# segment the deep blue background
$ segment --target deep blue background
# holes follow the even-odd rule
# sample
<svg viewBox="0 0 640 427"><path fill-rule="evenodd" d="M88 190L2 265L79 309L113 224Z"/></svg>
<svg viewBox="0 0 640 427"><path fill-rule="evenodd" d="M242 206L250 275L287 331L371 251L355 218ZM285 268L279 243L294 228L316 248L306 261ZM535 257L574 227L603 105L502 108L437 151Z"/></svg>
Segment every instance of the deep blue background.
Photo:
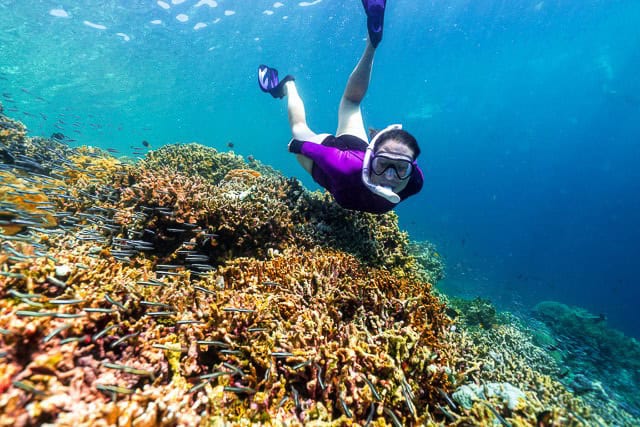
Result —
<svg viewBox="0 0 640 427"><path fill-rule="evenodd" d="M586 1L576 2L524 1L442 2L389 0L384 39L377 54L371 88L364 103L365 124L379 128L398 121L418 137L424 153L419 160L428 178L423 192L398 207L401 223L414 239L435 241L448 265L448 278L439 286L455 294L490 297L505 309L525 310L540 300L554 299L606 314L613 325L640 338L640 325L636 311L638 292L640 162L640 1ZM93 1L0 1L0 89L16 100L8 113L26 122L34 136L60 130L53 123L63 119L62 131L80 143L115 148L125 153L145 139L155 148L165 143L197 141L223 150L231 140L237 153L254 156L300 179L310 188L317 188L285 150L289 138L285 104L257 91L255 66L264 62L295 75L300 93L305 98L310 126L318 132L335 131L337 106L344 85L363 48L366 31L360 1L323 1L307 8L286 0L279 9L269 1L220 0L217 8L195 7L195 0L161 9L155 2ZM59 19L48 14L52 7L65 9L71 17ZM84 20L106 25L105 31L83 25ZM179 12L191 16L185 24L175 19ZM195 32L196 22L207 23L207 27ZM149 24L152 19L162 19L162 25ZM129 35L126 43L118 32Z"/></svg>

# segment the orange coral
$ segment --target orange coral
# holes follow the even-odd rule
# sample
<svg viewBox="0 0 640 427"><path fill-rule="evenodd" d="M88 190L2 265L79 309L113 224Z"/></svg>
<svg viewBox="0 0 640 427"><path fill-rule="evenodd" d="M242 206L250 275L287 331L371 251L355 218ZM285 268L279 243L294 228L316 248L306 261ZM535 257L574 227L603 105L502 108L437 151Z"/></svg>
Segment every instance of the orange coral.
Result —
<svg viewBox="0 0 640 427"><path fill-rule="evenodd" d="M229 181L235 180L240 181L246 184L252 182L256 178L261 176L260 172L250 169L232 169L225 175L224 180Z"/></svg>

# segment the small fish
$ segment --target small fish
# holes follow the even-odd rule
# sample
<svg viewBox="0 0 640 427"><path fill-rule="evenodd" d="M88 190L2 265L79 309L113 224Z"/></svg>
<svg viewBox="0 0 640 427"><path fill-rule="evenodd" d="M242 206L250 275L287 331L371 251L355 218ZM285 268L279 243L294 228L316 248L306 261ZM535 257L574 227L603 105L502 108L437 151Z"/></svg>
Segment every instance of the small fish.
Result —
<svg viewBox="0 0 640 427"><path fill-rule="evenodd" d="M84 316L84 314L63 313L51 312L38 312L19 310L15 314L20 317L42 317L65 318L79 318Z"/></svg>
<svg viewBox="0 0 640 427"><path fill-rule="evenodd" d="M176 276L183 276L184 274L185 273L179 272L163 271L159 270L157 272L156 270L156 275Z"/></svg>
<svg viewBox="0 0 640 427"><path fill-rule="evenodd" d="M403 385L402 390L402 392L405 399L405 402L409 410L409 411L413 417L417 417L417 414L414 402L413 403L412 397Z"/></svg>
<svg viewBox="0 0 640 427"><path fill-rule="evenodd" d="M370 406L370 410L366 420L365 422L365 426L371 425L370 424L376 411L376 406L378 405L374 402L372 402Z"/></svg>
<svg viewBox="0 0 640 427"><path fill-rule="evenodd" d="M142 300L139 303L142 305L156 307L160 307L169 309L173 309L173 306L163 303L150 301Z"/></svg>
<svg viewBox="0 0 640 427"><path fill-rule="evenodd" d="M153 379L155 376L153 372L148 370L140 369L129 366L107 362L102 362L102 365L107 368L119 370L128 373L141 376L148 376Z"/></svg>
<svg viewBox="0 0 640 427"><path fill-rule="evenodd" d="M230 346L226 343L221 341L209 340L199 340L195 342L200 345L211 346L219 347L223 347L225 348Z"/></svg>
<svg viewBox="0 0 640 427"><path fill-rule="evenodd" d="M33 393L34 395L43 396L46 394L42 391L34 387L34 386L21 381L13 381L12 383L15 387L23 390L29 393Z"/></svg>
<svg viewBox="0 0 640 427"><path fill-rule="evenodd" d="M188 389L186 393L189 394L191 394L197 391L206 386L209 382L210 381L203 381L193 386L189 389Z"/></svg>
<svg viewBox="0 0 640 427"><path fill-rule="evenodd" d="M105 335L110 331L119 326L114 324L95 334L91 337L91 340L95 342L96 341L103 337Z"/></svg>
<svg viewBox="0 0 640 427"><path fill-rule="evenodd" d="M505 427L511 427L511 424L506 421L496 409L492 405L488 403L483 401L482 403L492 412L501 424Z"/></svg>
<svg viewBox="0 0 640 427"><path fill-rule="evenodd" d="M116 394L124 394L126 395L135 393L134 392L134 390L129 388L121 387L113 385L108 385L98 384L95 388L101 391Z"/></svg>
<svg viewBox="0 0 640 427"><path fill-rule="evenodd" d="M214 292L210 290L200 286L194 285L194 289L207 294L214 295L216 294Z"/></svg>
<svg viewBox="0 0 640 427"><path fill-rule="evenodd" d="M14 289L10 289L7 293L10 295L23 299L29 299L40 298L44 295L38 294L28 294L20 292Z"/></svg>
<svg viewBox="0 0 640 427"><path fill-rule="evenodd" d="M218 377L231 374L230 372L222 371L217 371L212 373L206 374L199 376L200 379L205 380L209 380L214 379Z"/></svg>
<svg viewBox="0 0 640 427"><path fill-rule="evenodd" d="M316 372L316 376L318 383L323 391L324 391L325 387L325 385L323 381L322 376L323 371L321 366L320 366L315 362L314 361L314 366L315 366L317 370Z"/></svg>
<svg viewBox="0 0 640 427"><path fill-rule="evenodd" d="M277 287L282 286L281 284L276 282L270 281L265 281L261 283L265 286L275 286Z"/></svg>
<svg viewBox="0 0 640 427"><path fill-rule="evenodd" d="M82 336L78 337L69 337L64 339L60 341L60 345L62 345L73 342L85 341L86 342L90 341L90 337L88 336Z"/></svg>
<svg viewBox="0 0 640 427"><path fill-rule="evenodd" d="M176 325L181 325L198 324L202 324L206 323L206 322L198 320L179 320L181 321L176 321Z"/></svg>
<svg viewBox="0 0 640 427"><path fill-rule="evenodd" d="M63 289L67 287L67 284L63 281L53 276L47 276L45 280L50 284L51 284L58 287L63 288Z"/></svg>
<svg viewBox="0 0 640 427"><path fill-rule="evenodd" d="M345 402L342 398L343 397L339 397L339 402L340 400L341 407L344 413L347 418L352 418L352 413L347 406Z"/></svg>
<svg viewBox="0 0 640 427"><path fill-rule="evenodd" d="M285 358L294 356L294 354L289 352L272 352L271 355L272 357L279 358Z"/></svg>
<svg viewBox="0 0 640 427"><path fill-rule="evenodd" d="M26 277L25 275L21 273L5 272L0 272L0 276L8 277L10 278L14 278L25 279Z"/></svg>
<svg viewBox="0 0 640 427"><path fill-rule="evenodd" d="M224 310L222 311L229 312L249 313L254 313L257 311L253 309L242 308L232 307L226 307L222 309Z"/></svg>
<svg viewBox="0 0 640 427"><path fill-rule="evenodd" d="M382 400L381 396L378 392L375 387L363 373L362 376L362 377L365 381L369 387L375 400L378 402L380 402Z"/></svg>
<svg viewBox="0 0 640 427"><path fill-rule="evenodd" d="M292 392L296 409L299 409L300 407L299 394L298 390L294 387L292 385Z"/></svg>
<svg viewBox="0 0 640 427"><path fill-rule="evenodd" d="M226 386L222 389L227 392L232 392L238 394L255 394L256 390L252 388L246 387L242 387Z"/></svg>
<svg viewBox="0 0 640 427"><path fill-rule="evenodd" d="M149 147L150 145L150 143L148 141L144 140L143 139L142 144L145 147Z"/></svg>
<svg viewBox="0 0 640 427"><path fill-rule="evenodd" d="M113 348L130 338L139 336L141 332L138 332L134 333L128 334L119 339L111 344L109 348Z"/></svg>
<svg viewBox="0 0 640 427"><path fill-rule="evenodd" d="M111 297L110 295L106 294L105 295L105 300L111 304L114 305L123 311L127 310L126 309L125 307L122 303L118 302Z"/></svg>
<svg viewBox="0 0 640 427"><path fill-rule="evenodd" d="M84 308L83 310L88 313L113 313L117 312L117 310L113 308L98 308L86 307L88 308Z"/></svg>
<svg viewBox="0 0 640 427"><path fill-rule="evenodd" d="M79 304L84 302L84 300L80 299L53 299L46 302L50 304L61 305L74 305Z"/></svg>
<svg viewBox="0 0 640 427"><path fill-rule="evenodd" d="M54 330L49 334L41 341L44 343L46 343L63 331L67 329L73 325L70 324L64 324L64 325Z"/></svg>
<svg viewBox="0 0 640 427"><path fill-rule="evenodd" d="M188 231L187 230L179 228L166 228L166 231L174 233L182 233L186 231Z"/></svg>
<svg viewBox="0 0 640 427"><path fill-rule="evenodd" d="M153 281L149 280L151 281L137 281L136 283L140 285L149 286L153 286L160 287L167 286L167 284L163 282L157 281Z"/></svg>
<svg viewBox="0 0 640 427"><path fill-rule="evenodd" d="M244 377L246 374L239 368L226 362L223 362L222 365L227 368L232 370L233 372L238 374L242 377Z"/></svg>
<svg viewBox="0 0 640 427"><path fill-rule="evenodd" d="M226 147L232 148L234 147L234 143L232 141L228 141L226 145L228 146Z"/></svg>
<svg viewBox="0 0 640 427"><path fill-rule="evenodd" d="M394 426L397 427L402 427L403 425L392 410L386 407L383 407L383 409L384 413L388 415L391 419Z"/></svg>
<svg viewBox="0 0 640 427"><path fill-rule="evenodd" d="M300 363L292 367L293 370L297 370L301 368L305 367L311 364L312 362L312 360L307 360L307 361Z"/></svg>
<svg viewBox="0 0 640 427"><path fill-rule="evenodd" d="M449 406L455 411L459 410L458 409L457 406L449 396L443 389L439 388L437 388L438 391L441 396L442 397L443 397Z"/></svg>
<svg viewBox="0 0 640 427"><path fill-rule="evenodd" d="M439 409L445 416L445 417L451 421L455 421L456 419L456 417L444 407L439 404L436 404L435 407Z"/></svg>
<svg viewBox="0 0 640 427"><path fill-rule="evenodd" d="M156 265L156 268L163 269L175 269L182 268L185 266L174 264L160 264Z"/></svg>
<svg viewBox="0 0 640 427"><path fill-rule="evenodd" d="M172 316L178 314L174 311L160 311L156 312L150 312L145 314L149 316L152 317L165 317Z"/></svg>
<svg viewBox="0 0 640 427"><path fill-rule="evenodd" d="M289 396L284 396L279 402L277 407L278 409L282 407L286 401L290 400L289 399Z"/></svg>

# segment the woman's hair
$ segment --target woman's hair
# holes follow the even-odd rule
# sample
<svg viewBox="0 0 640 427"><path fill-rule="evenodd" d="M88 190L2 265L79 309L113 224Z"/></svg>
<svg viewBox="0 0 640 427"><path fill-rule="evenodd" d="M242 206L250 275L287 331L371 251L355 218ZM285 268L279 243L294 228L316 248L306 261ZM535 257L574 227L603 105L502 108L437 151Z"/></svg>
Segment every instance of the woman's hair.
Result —
<svg viewBox="0 0 640 427"><path fill-rule="evenodd" d="M416 140L411 134L404 130L400 129L393 129L383 133L380 137L376 142L373 148L374 154L378 149L378 148L388 140L393 139L407 146L414 154L412 159L416 160L420 153L420 149Z"/></svg>

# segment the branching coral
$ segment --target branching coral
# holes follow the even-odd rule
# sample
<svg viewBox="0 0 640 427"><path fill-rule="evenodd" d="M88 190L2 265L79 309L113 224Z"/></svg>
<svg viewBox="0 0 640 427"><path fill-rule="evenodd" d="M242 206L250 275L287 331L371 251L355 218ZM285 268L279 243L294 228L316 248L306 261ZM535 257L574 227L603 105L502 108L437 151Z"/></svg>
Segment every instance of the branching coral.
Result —
<svg viewBox="0 0 640 427"><path fill-rule="evenodd" d="M89 148L57 150L54 141L25 138L25 147L10 146L10 156L21 154L33 165L12 170L4 208L15 216L5 221L15 227L35 202L47 203L59 226L52 229L25 224L11 236L5 233L0 258L0 406L3 425L55 423L66 425L194 425L203 424L344 425L369 423L376 425L485 425L496 419L516 425L549 425L562 419L572 426L590 417L589 411L549 376L555 373L549 359L516 328L498 324L488 331L453 325L425 277L437 277L439 265L427 267L409 252L408 236L399 229L395 213L378 216L347 211L336 205L326 193L306 191L297 180L285 178L254 161L246 165L241 157L193 144L162 147L138 165L123 164L104 152ZM468 382L496 384L469 407L456 407L449 394ZM500 391L519 389L527 397L520 403L505 406ZM23 196L24 179L33 185L35 201Z"/></svg>

